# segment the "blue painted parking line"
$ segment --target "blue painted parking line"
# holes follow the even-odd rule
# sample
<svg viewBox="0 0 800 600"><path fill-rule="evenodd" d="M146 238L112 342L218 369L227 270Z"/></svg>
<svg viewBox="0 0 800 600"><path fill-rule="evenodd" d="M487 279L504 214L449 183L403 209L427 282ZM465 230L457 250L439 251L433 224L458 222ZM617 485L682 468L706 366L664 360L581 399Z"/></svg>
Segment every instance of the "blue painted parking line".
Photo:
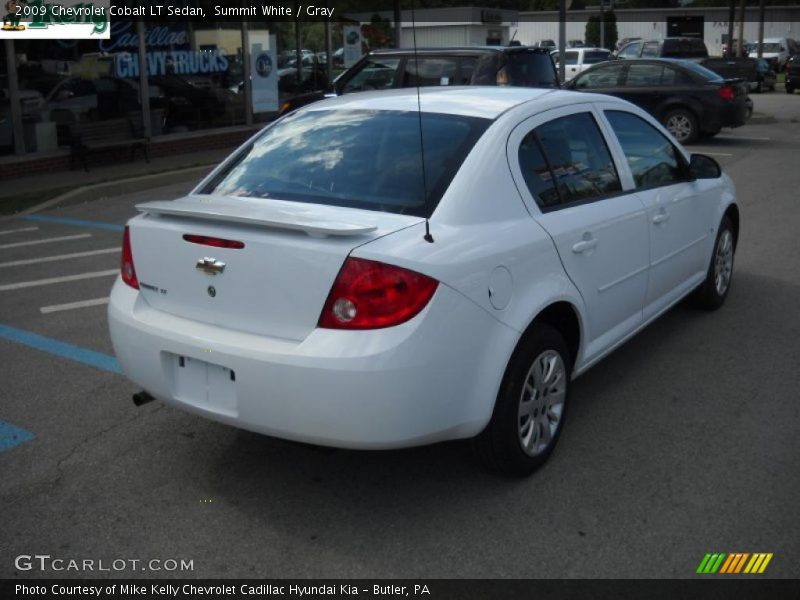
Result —
<svg viewBox="0 0 800 600"><path fill-rule="evenodd" d="M25 442L29 441L35 437L31 432L3 421L0 421L0 453L11 449Z"/></svg>
<svg viewBox="0 0 800 600"><path fill-rule="evenodd" d="M68 218L55 217L40 215L27 215L19 219L30 221L52 223L99 229L122 232L125 226L119 224L96 221Z"/></svg>
<svg viewBox="0 0 800 600"><path fill-rule="evenodd" d="M55 355L106 371L118 374L122 373L119 363L114 357L67 343L58 340L0 324L0 338L24 345Z"/></svg>

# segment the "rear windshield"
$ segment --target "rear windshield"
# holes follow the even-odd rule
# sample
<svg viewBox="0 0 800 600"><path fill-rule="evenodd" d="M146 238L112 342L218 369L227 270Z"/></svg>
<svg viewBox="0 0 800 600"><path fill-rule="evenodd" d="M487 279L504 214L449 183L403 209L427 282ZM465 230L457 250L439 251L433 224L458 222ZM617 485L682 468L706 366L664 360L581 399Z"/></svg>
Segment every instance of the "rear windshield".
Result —
<svg viewBox="0 0 800 600"><path fill-rule="evenodd" d="M203 191L209 193L270 199L288 200L338 206L343 206L428 217L432 213L464 159L491 121L481 118L414 112L358 110L314 110L287 116L270 127L237 157L236 161L214 179Z"/></svg>
<svg viewBox="0 0 800 600"><path fill-rule="evenodd" d="M506 55L506 68L509 85L527 87L558 87L558 80L553 61L548 53L531 51L521 51L519 52L511 52Z"/></svg>
<svg viewBox="0 0 800 600"><path fill-rule="evenodd" d="M694 62L682 60L681 59L680 64L687 69L700 76L707 81L718 81L724 79L719 74Z"/></svg>

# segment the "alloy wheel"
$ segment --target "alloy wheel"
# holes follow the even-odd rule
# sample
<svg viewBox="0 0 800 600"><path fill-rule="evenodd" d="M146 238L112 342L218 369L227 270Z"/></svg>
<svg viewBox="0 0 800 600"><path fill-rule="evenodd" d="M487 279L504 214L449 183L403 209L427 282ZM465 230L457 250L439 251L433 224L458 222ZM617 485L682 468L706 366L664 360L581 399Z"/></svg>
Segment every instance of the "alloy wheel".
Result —
<svg viewBox="0 0 800 600"><path fill-rule="evenodd" d="M715 255L714 276L715 287L718 295L723 296L727 290L729 285L732 271L733 259L733 237L731 231L727 229L722 233L718 242Z"/></svg>
<svg viewBox="0 0 800 600"><path fill-rule="evenodd" d="M560 425L563 412L566 389L566 370L564 362L560 354L553 350L546 350L537 356L526 375L518 406L518 435L522 449L530 456L537 456L546 450L551 444Z"/></svg>
<svg viewBox="0 0 800 600"><path fill-rule="evenodd" d="M691 137L692 133L692 124L689 118L683 114L674 114L667 120L666 127L670 132L679 142L683 142Z"/></svg>

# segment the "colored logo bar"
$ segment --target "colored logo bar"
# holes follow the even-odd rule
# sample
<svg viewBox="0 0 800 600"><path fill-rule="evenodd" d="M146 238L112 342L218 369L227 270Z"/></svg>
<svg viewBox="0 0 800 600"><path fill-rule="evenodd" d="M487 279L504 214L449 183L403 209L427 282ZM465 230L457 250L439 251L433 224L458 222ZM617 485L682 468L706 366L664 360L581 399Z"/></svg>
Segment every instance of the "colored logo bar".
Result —
<svg viewBox="0 0 800 600"><path fill-rule="evenodd" d="M701 574L763 574L767 566L773 557L773 553L707 553L704 557L697 569L696 573Z"/></svg>

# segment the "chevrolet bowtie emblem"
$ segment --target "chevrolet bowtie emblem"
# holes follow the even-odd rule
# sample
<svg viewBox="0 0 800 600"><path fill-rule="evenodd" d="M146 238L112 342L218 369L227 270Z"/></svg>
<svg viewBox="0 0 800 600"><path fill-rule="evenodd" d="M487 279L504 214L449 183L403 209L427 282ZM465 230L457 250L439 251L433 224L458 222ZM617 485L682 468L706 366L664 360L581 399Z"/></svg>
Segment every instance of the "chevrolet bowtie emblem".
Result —
<svg viewBox="0 0 800 600"><path fill-rule="evenodd" d="M222 273L226 267L225 263L214 258L209 257L205 257L198 260L196 264L196 269L204 271L205 273L213 276Z"/></svg>

